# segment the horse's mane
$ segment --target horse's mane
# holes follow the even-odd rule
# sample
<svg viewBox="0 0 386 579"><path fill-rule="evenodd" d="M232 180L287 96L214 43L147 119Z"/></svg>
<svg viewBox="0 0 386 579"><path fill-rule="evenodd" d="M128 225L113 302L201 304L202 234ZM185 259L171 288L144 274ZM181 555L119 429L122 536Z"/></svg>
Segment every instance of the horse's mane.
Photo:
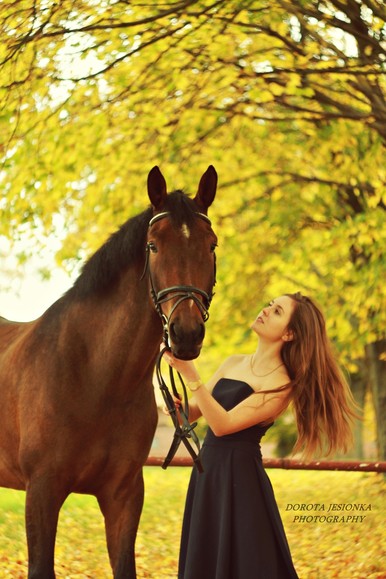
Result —
<svg viewBox="0 0 386 579"><path fill-rule="evenodd" d="M145 247L148 225L153 213L152 208L150 207L143 212L131 218L122 225L85 263L80 274L67 294L73 298L80 299L96 293L101 294L109 290L119 278L122 272L140 260L144 263L145 257ZM173 226L178 227L185 223L189 226L194 219L194 215L197 210L194 201L181 191L175 191L168 195L164 210L170 212L170 218Z"/></svg>

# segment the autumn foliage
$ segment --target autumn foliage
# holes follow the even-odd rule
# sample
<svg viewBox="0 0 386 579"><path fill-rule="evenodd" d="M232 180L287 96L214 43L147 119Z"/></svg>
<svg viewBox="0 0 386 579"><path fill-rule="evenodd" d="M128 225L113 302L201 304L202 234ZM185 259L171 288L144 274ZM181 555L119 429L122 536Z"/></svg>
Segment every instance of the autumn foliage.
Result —
<svg viewBox="0 0 386 579"><path fill-rule="evenodd" d="M329 334L347 371L352 373L360 405L370 384L373 393L381 457L386 454L386 433L380 422L386 398L380 386L385 376L386 297L385 292L385 142L386 138L385 61L385 6L377 0L310 0L247 0L243 1L183 0L172 2L65 0L59 2L6 0L0 6L0 164L0 240L21 263L52 245L57 262L76 275L78 266L120 223L146 207L145 178L152 165L160 165L172 188L184 188L191 193L199 175L211 163L219 173L219 193L211 215L219 237L217 294L213 303L206 344L207 374L213 371L219 359L237 349L253 347L248 328L252 313L273 296L299 290L316 298L326 313Z"/></svg>

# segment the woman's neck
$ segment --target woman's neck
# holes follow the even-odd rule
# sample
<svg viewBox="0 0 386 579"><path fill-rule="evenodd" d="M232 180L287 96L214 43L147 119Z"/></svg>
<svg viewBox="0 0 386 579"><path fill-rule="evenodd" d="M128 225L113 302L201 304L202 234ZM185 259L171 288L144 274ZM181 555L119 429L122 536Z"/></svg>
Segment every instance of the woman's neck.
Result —
<svg viewBox="0 0 386 579"><path fill-rule="evenodd" d="M273 343L266 343L262 341L259 341L257 348L253 356L253 360L254 364L258 364L260 366L269 366L273 365L278 364L282 361L281 356L281 352L282 344Z"/></svg>

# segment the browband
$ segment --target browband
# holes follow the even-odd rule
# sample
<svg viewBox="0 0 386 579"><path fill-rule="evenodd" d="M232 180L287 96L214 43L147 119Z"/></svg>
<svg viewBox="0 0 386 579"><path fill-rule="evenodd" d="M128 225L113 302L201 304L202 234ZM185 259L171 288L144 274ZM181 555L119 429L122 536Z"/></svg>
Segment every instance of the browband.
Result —
<svg viewBox="0 0 386 579"><path fill-rule="evenodd" d="M159 220L167 217L170 213L169 211L165 211L157 214L150 219L148 227L152 227L153 224ZM211 225L211 222L207 215L203 214L205 213L196 212L196 215Z"/></svg>

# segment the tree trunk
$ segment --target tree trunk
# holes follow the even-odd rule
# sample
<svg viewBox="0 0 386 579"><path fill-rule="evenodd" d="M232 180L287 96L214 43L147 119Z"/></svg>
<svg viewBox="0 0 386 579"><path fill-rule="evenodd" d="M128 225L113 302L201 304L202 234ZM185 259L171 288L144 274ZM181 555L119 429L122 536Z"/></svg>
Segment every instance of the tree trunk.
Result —
<svg viewBox="0 0 386 579"><path fill-rule="evenodd" d="M350 375L350 388L356 403L362 411L364 410L367 381L367 371L364 359L357 361L358 367L358 371ZM365 459L363 441L363 421L358 419L354 424L354 446L349 452L345 454L345 458Z"/></svg>
<svg viewBox="0 0 386 579"><path fill-rule="evenodd" d="M374 407L375 411L377 436L378 458L383 461L386 460L386 422L385 418L386 414L386 339L367 345L365 349Z"/></svg>

